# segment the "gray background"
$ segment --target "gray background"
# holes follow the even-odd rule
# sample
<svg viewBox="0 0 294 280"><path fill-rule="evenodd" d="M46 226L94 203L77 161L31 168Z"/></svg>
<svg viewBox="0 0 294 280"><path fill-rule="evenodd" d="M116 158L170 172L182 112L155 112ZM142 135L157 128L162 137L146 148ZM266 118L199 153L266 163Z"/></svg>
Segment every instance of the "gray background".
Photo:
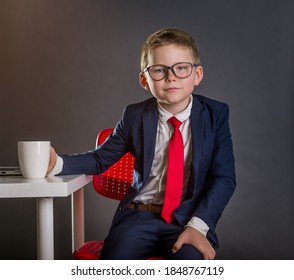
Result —
<svg viewBox="0 0 294 280"><path fill-rule="evenodd" d="M294 259L293 148L293 130L294 2L277 0L173 1L149 0L100 1L88 0L81 1L59 0L0 0L0 75L1 109L0 166L17 164L16 144L18 140L50 140L59 153L83 152L93 148L97 132L104 127L113 127L127 104L140 101L150 97L138 84L139 62L139 51L141 44L150 33L165 27L173 27L187 30L198 42L205 73L204 80L196 92L228 103L231 110L230 122L233 135L238 181L236 192L221 218L218 228L220 247L217 253L217 259ZM35 199L0 199L0 259L36 259ZM97 196L89 184L85 189L86 239L103 239L106 235L117 202ZM55 254L58 259L71 259L70 198L55 200Z"/></svg>

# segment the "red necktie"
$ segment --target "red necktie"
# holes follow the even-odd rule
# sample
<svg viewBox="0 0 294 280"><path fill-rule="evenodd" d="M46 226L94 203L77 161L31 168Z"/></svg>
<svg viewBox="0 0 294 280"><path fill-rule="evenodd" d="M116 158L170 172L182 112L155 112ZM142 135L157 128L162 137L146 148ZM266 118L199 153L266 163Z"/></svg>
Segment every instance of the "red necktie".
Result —
<svg viewBox="0 0 294 280"><path fill-rule="evenodd" d="M179 128L182 123L175 117L171 117L168 121L173 125L174 131L169 143L168 150L168 160L166 180L166 187L163 207L161 215L166 222L169 223L174 219L173 212L180 204L183 184L184 164L184 147L183 142L182 135Z"/></svg>

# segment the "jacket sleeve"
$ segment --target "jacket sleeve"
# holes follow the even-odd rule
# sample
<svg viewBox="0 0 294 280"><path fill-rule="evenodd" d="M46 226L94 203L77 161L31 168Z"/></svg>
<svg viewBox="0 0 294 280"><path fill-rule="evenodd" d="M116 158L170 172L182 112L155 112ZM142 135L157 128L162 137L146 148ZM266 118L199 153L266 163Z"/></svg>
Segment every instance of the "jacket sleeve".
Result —
<svg viewBox="0 0 294 280"><path fill-rule="evenodd" d="M198 217L206 223L210 229L214 230L217 222L230 199L235 189L236 182L235 181L235 169L232 138L229 126L229 106L224 103L216 118L215 134L214 143L210 168L207 175L206 186L206 190L197 208L194 213L194 216Z"/></svg>

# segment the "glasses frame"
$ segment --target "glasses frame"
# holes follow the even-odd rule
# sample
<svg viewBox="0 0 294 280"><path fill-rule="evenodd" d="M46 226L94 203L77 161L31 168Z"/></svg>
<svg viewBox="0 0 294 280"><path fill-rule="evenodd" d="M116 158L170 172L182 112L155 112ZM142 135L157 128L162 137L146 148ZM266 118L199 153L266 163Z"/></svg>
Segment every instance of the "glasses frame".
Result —
<svg viewBox="0 0 294 280"><path fill-rule="evenodd" d="M172 74L178 78L183 79L187 78L192 74L193 70L193 68L200 66L194 63L186 62L179 62L177 63L176 63L171 66L164 65L162 64L158 64L152 65L148 67L146 67L143 71L144 74L147 71L152 80L156 81L160 81L164 79L168 76L168 70L171 70ZM185 77L180 77L175 73L174 68L175 66L179 64L183 64L184 63L189 64L191 67L191 71L189 75ZM164 77L160 79L154 79L150 73L149 71L152 67L156 67L154 66L161 66L165 68L166 70Z"/></svg>

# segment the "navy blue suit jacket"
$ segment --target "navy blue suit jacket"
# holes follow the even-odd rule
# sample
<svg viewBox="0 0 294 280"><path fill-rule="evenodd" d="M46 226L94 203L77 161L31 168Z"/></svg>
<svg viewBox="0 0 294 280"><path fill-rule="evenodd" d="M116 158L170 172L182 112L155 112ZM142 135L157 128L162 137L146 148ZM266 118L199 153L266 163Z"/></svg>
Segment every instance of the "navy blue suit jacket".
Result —
<svg viewBox="0 0 294 280"><path fill-rule="evenodd" d="M218 247L217 237L215 232L216 224L233 193L235 188L235 171L232 140L228 121L229 109L226 104L201 96L193 94L193 104L191 114L192 151L193 155L190 176L184 200L174 213L176 220L183 226L194 216L198 217L208 225L209 231L207 236L212 242L214 246ZM64 162L62 174L98 174L103 172L129 150L134 156L135 162L134 181L124 199L120 202L117 213L132 201L144 187L149 175L154 155L158 120L157 102L154 97L140 103L127 106L124 111L122 118L117 124L113 132L106 142L95 150L83 154L73 155L62 155Z"/></svg>

